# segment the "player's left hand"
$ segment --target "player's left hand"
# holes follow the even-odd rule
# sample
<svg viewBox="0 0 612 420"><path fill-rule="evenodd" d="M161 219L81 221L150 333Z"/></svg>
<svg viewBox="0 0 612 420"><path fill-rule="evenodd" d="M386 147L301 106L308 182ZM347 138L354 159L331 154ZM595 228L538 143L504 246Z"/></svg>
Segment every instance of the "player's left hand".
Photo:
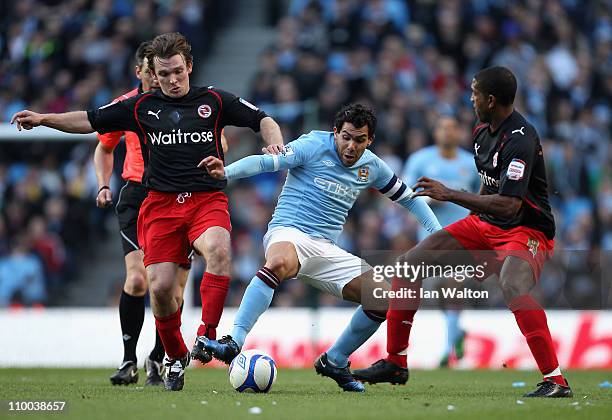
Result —
<svg viewBox="0 0 612 420"><path fill-rule="evenodd" d="M451 190L438 181L431 179L427 177L420 177L417 182L412 188L415 192L411 197L420 197L418 196L429 197L441 201L448 201L449 199Z"/></svg>
<svg viewBox="0 0 612 420"><path fill-rule="evenodd" d="M224 165L222 160L216 157L212 156L208 156L201 161L198 165L198 168L205 168L211 177L218 179L225 179L225 174Z"/></svg>
<svg viewBox="0 0 612 420"><path fill-rule="evenodd" d="M282 153L284 149L284 144L273 144L262 148L262 152L265 154L270 155L277 155Z"/></svg>

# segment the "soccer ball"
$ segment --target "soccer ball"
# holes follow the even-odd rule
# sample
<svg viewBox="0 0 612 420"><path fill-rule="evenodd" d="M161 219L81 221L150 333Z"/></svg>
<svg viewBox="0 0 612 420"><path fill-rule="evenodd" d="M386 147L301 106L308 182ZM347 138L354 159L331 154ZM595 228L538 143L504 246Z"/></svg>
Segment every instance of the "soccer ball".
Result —
<svg viewBox="0 0 612 420"><path fill-rule="evenodd" d="M274 360L268 355L258 350L247 350L242 352L234 358L229 367L229 377L231 385L239 392L244 392L267 393L276 379L277 373L277 369Z"/></svg>

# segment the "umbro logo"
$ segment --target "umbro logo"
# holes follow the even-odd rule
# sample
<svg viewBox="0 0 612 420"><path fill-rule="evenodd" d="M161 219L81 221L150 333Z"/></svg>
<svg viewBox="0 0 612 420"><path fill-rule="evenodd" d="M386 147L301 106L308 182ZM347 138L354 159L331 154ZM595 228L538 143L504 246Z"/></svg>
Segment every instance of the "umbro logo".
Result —
<svg viewBox="0 0 612 420"><path fill-rule="evenodd" d="M154 112L150 110L148 111L147 115L151 115L155 116L159 121L160 117L159 119L159 114L161 111L161 109L156 112Z"/></svg>
<svg viewBox="0 0 612 420"><path fill-rule="evenodd" d="M523 126L519 129L514 130L510 133L513 134L519 132L521 135L525 135L523 131L525 127Z"/></svg>
<svg viewBox="0 0 612 420"><path fill-rule="evenodd" d="M335 165L336 164L329 160L323 160L322 163L326 166L330 167L334 167Z"/></svg>

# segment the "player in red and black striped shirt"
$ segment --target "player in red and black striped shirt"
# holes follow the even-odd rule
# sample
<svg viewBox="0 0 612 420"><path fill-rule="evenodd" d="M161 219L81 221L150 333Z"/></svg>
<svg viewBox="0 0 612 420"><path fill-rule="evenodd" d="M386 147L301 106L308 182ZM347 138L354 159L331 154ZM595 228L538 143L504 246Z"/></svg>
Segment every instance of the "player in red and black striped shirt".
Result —
<svg viewBox="0 0 612 420"><path fill-rule="evenodd" d="M126 276L119 304L119 310L124 354L122 363L110 379L114 385L138 383L136 347L144 321L145 305L144 299L148 286L143 258L143 252L140 248L137 232L137 221L141 205L147 195L147 191L142 182L144 164L138 134L128 131L116 131L98 135L99 142L94 153L94 162L99 189L95 204L102 208L112 205L113 199L110 183L114 159L113 152L123 137L125 141L126 151L122 177L125 182L117 197L116 210L125 260ZM141 82L138 87L116 98L113 102L122 101L159 87L148 66L145 50L150 47L152 41L146 41L139 46L135 54L135 75ZM161 338L156 330L155 346L146 359L144 364L147 377L145 385L159 385L163 383L161 376L163 359L165 352ZM189 260L177 269L177 281L176 298L182 307L183 295L189 271ZM222 131L221 137L223 152L227 152L227 144Z"/></svg>
<svg viewBox="0 0 612 420"><path fill-rule="evenodd" d="M170 33L157 36L147 57L149 64L160 85L160 91L142 93L132 98L105 106L89 112L79 111L60 114L38 114L27 110L16 113L10 121L17 122L18 128L30 129L42 125L72 133L107 132L122 130L135 132L139 137L145 168L143 182L150 192L143 203L138 220L138 238L144 253L144 263L147 268L153 312L168 358L165 385L170 391L183 389L185 368L191 359L180 331L181 314L175 298L176 272L189 253L191 246L205 257L207 270L201 283L202 323L197 334L214 338L228 288L230 271L230 224L227 197L222 192L227 182L213 179L197 165L206 156L216 156L222 159L221 130L227 125L246 127L261 132L270 152L277 153L282 150L282 135L276 122L250 103L229 93L210 87L205 88L190 86L189 79L193 64L190 45L180 33Z"/></svg>
<svg viewBox="0 0 612 420"><path fill-rule="evenodd" d="M477 73L472 82L472 100L476 114L481 123L475 128L473 138L476 165L482 181L481 193L477 194L449 189L438 181L423 177L414 185L415 196L425 196L441 201L450 201L471 210L472 214L431 235L402 257L403 261L411 265L461 263L466 261L451 261L467 249L477 260L483 254L475 251L494 251L494 259L488 259L490 274L499 274L499 283L505 299L521 330L544 378L536 390L524 397L572 397L572 392L560 369L544 310L529 294L539 277L544 262L553 254L555 226L548 199L546 175L541 143L535 129L513 106L518 83L511 71L503 67L491 67ZM403 382L407 381L406 353L411 325L419 302L392 300L387 317L387 349L389 356L366 369L354 371L354 377L371 382ZM394 279L392 287L395 291L407 285L405 281ZM423 277L418 277L411 287L419 286ZM441 256L435 250L454 251Z"/></svg>
<svg viewBox="0 0 612 420"><path fill-rule="evenodd" d="M148 194L142 183L144 165L138 136L132 131L115 131L104 134L98 134L99 142L94 153L94 164L99 188L96 200L97 206L102 208L112 205L113 199L110 183L114 160L113 151L124 137L126 148L126 152L122 175L125 182L118 195L116 209L124 255L126 271L126 276L119 303L119 312L124 352L123 361L117 370L110 378L112 385L138 383L136 347L144 321L145 309L145 297L148 287L145 267L143 263L143 253L139 245L137 235L137 218L142 203ZM147 41L140 44L135 54L135 75L141 82L138 87L116 98L113 102L122 101L159 87L148 68L145 50L150 47L151 42ZM160 385L164 382L161 377L163 359L165 351L159 334L156 329L155 346L145 361L145 370L147 374L145 385ZM182 266L177 273L177 299L181 301L189 269Z"/></svg>

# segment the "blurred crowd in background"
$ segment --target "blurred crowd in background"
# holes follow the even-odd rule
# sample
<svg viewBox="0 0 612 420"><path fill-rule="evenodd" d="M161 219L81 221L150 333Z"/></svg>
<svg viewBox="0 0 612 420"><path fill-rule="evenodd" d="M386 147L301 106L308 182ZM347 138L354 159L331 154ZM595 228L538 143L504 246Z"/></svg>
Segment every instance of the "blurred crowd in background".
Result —
<svg viewBox="0 0 612 420"><path fill-rule="evenodd" d="M195 60L200 59L213 44L215 34L230 16L232 1L194 0L164 1L138 0L24 0L17 2L0 2L0 121L7 123L15 112L26 108L41 112L61 112L95 108L103 105L136 86L133 56L138 45L160 33L179 30L191 40ZM43 305L61 302L71 282L87 274L78 272L80 268L95 255L97 239L103 239L107 229L105 219L114 217L114 211L100 211L94 206L97 186L92 159L95 143L33 143L20 140L16 132L15 142L0 142L0 295L0 307L11 305ZM115 168L120 175L122 159L119 153Z"/></svg>
<svg viewBox="0 0 612 420"><path fill-rule="evenodd" d="M346 102L363 102L375 108L379 123L372 149L400 175L410 154L433 143L432 132L441 114L457 117L463 145L468 151L475 119L469 98L472 75L484 66L503 65L513 70L520 84L515 106L537 128L543 143L549 180L550 198L557 222L556 249L583 251L584 260L573 265L593 266L601 250L612 250L612 193L610 136L612 120L612 12L610 2L564 0L438 0L291 0L287 10L276 11L276 41L262 52L252 71L252 83L247 98L279 121L287 142L312 129L331 130L334 113ZM118 0L31 1L18 2L5 17L0 35L0 117L6 122L13 112L25 107L39 111L54 112L100 106L132 86L130 58L138 42L160 32L180 29L201 52L212 44L209 2L184 0L131 2ZM74 275L73 263L102 228L101 220L114 215L94 208L95 187L89 146L78 145L67 154L39 154L37 159L0 157L0 256L0 307L16 297L4 298L4 284L16 284L13 265L28 266L23 281L42 278L41 294L32 299L19 295L23 304L48 303L44 290ZM263 262L262 240L285 175L276 172L238 183L228 189L233 226L234 280L228 303L236 306L246 285ZM362 194L350 215L339 245L356 255L372 249L407 250L416 243L416 222L406 211L373 192ZM275 295L275 306L339 304L336 299L316 292L297 281L287 281ZM259 151L260 142L246 130L228 129L228 162ZM568 271L553 268L543 273L543 300L550 290L549 304L558 297L559 284L570 282ZM584 275L574 276L570 292L589 298L598 292ZM196 280L203 270L203 262L195 261ZM270 1L267 6L282 8L283 2Z"/></svg>

